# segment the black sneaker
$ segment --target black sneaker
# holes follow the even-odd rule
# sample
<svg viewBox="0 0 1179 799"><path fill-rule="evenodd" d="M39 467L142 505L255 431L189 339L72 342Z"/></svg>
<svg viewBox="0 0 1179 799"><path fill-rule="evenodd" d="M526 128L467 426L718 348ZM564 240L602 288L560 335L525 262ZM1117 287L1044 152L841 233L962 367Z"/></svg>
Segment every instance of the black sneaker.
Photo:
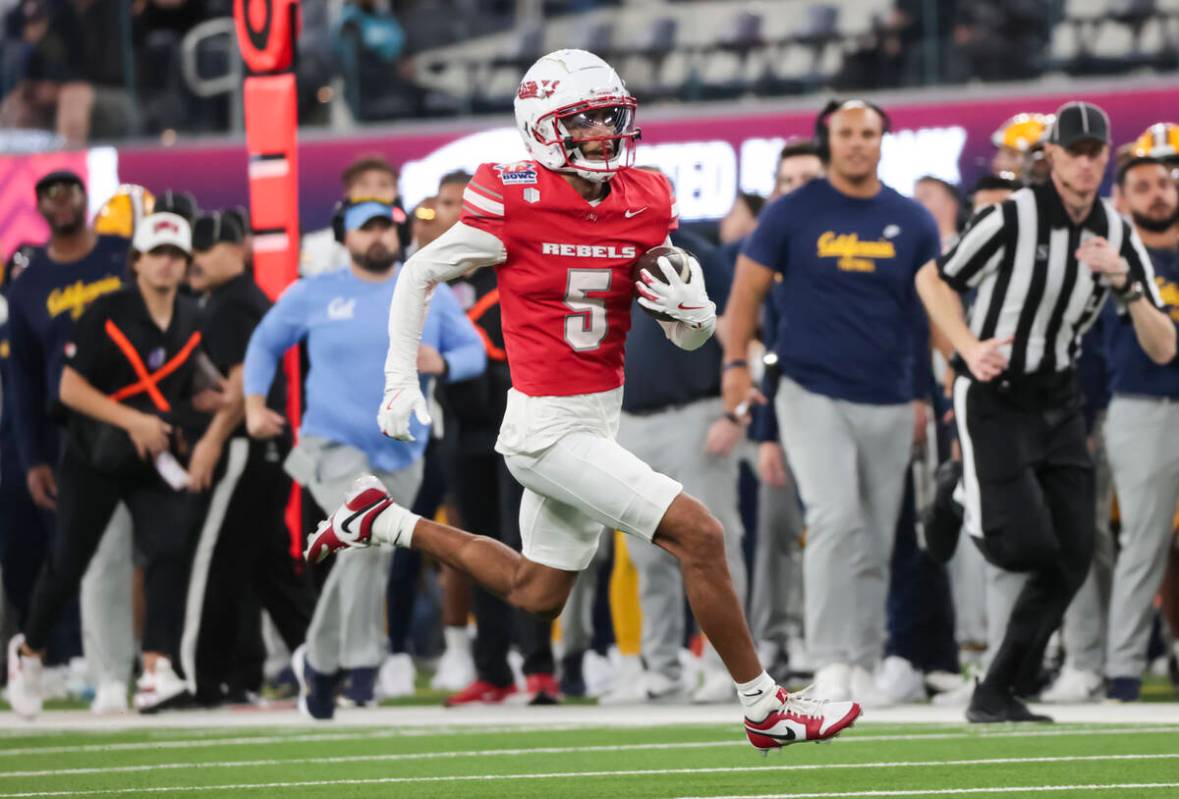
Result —
<svg viewBox="0 0 1179 799"><path fill-rule="evenodd" d="M1141 679L1129 677L1112 677L1107 681L1106 700L1117 702L1134 702L1140 700L1141 686Z"/></svg>
<svg viewBox="0 0 1179 799"><path fill-rule="evenodd" d="M582 666L585 651L577 651L569 654L562 658L561 663L560 691L563 695L573 697L584 697L587 692Z"/></svg>
<svg viewBox="0 0 1179 799"><path fill-rule="evenodd" d="M922 547L935 562L942 563L948 562L955 552L961 532L964 514L963 506L955 500L953 495L962 475L962 464L953 460L944 462L938 466L935 477L936 485L934 498L922 516Z"/></svg>
<svg viewBox="0 0 1179 799"><path fill-rule="evenodd" d="M1013 695L1010 691L989 686L982 682L977 682L969 705L965 714L970 723L1039 722L1053 722L1050 716L1033 713L1024 702Z"/></svg>

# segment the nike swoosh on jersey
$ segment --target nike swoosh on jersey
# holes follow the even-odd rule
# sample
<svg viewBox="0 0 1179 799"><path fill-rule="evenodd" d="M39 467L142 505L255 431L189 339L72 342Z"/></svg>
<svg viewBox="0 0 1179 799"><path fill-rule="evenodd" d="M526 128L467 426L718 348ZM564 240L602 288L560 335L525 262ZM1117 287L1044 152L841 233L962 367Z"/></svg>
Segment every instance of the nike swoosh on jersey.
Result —
<svg viewBox="0 0 1179 799"><path fill-rule="evenodd" d="M648 208L645 206L641 208L636 210L627 209L624 213L625 218L629 219L640 214L644 212Z"/></svg>

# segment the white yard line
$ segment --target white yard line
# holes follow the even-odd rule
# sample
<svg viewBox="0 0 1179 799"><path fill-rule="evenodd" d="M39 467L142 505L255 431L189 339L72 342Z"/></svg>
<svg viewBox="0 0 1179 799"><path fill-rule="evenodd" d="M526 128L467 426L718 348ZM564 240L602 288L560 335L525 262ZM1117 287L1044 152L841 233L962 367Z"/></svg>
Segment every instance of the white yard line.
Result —
<svg viewBox="0 0 1179 799"><path fill-rule="evenodd" d="M242 783L226 785L117 788L76 791L44 791L0 794L0 798L117 795L147 793L270 789L319 786L364 785L565 779L646 776L693 775L731 773L865 769L889 769L1083 762L1179 760L1179 754L1146 754L1142 755L1106 755L983 759L969 760L887 762L845 764L792 764L768 766L755 766L612 770L568 772L366 778L263 783ZM773 795L775 799L800 799L807 797L935 795L943 791L930 791ZM986 789L955 789L960 793L980 792ZM772 799L760 797L726 797L726 799ZM1017 789L1000 788L995 790L1006 792ZM1157 786L1172 787L1178 783Z"/></svg>
<svg viewBox="0 0 1179 799"><path fill-rule="evenodd" d="M678 799L845 799L877 797L920 797L977 795L1046 792L1099 791L1120 790L1150 790L1173 789L1179 787L1179 783L1123 783L1117 784L1060 785L1046 786L1014 786L987 788L942 789L916 790L837 792L748 795L731 795L700 797L681 797Z"/></svg>
<svg viewBox="0 0 1179 799"><path fill-rule="evenodd" d="M122 766L65 768L0 772L0 779L132 773L162 770L190 770L244 768L313 764L328 765L373 762L396 762L487 757L523 756L541 754L569 754L652 751L665 751L747 747L743 741L722 741L521 748L412 753L260 759L227 761L162 763ZM875 768L899 768L932 765L978 765L1002 763L1042 763L1131 760L1179 760L1179 754L1147 754L1143 755L1111 755L1005 758L951 761L821 764L792 766L796 770Z"/></svg>
<svg viewBox="0 0 1179 799"><path fill-rule="evenodd" d="M241 737L221 739L203 737L195 739L167 739L151 741L63 746L27 747L0 750L0 757L21 757L50 754L96 753L120 751L143 751L295 743L347 742L438 735L442 731L433 730L376 730L363 733L332 733ZM859 734L839 737L839 744L894 742L1061 737L1091 735L1097 729L1104 735L1134 735L1179 732L1179 727L1172 725L1142 727L1118 727L1114 726L1020 729L988 728L973 732L960 732L909 734ZM731 740L645 745L640 746L681 747L699 746L703 748L718 746L748 747L748 742L735 735ZM478 728L478 733L497 732L524 733L584 728L545 727ZM453 753L437 752L403 757L452 757ZM471 754L496 754L499 750L474 750ZM558 750L572 752L583 751L586 747L569 747ZM0 778L9 775L5 772L0 772ZM467 733L473 730L454 730Z"/></svg>
<svg viewBox="0 0 1179 799"><path fill-rule="evenodd" d="M458 723L468 727L518 725L537 726L557 723L585 727L635 727L671 724L738 724L741 710L735 704L708 706L620 706L568 705L551 707L495 706L450 709L434 706L405 706L343 710L336 713L334 727L388 726L452 726ZM225 709L164 714L145 718L132 714L120 718L96 717L86 711L50 711L31 724L10 713L0 712L0 729L140 730L263 727L271 726L310 729L321 723L303 718L287 704L261 709ZM1060 723L1153 724L1173 723L1179 719L1179 703L1130 703L1111 705L1095 704L1044 707ZM925 704L870 710L861 724L891 723L896 724L964 723L964 709L939 707Z"/></svg>

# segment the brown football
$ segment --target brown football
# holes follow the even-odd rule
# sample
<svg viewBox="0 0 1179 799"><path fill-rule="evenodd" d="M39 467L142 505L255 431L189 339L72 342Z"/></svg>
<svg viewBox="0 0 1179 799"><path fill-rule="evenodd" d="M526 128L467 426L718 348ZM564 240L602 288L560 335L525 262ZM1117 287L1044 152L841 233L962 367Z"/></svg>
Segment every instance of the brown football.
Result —
<svg viewBox="0 0 1179 799"><path fill-rule="evenodd" d="M645 270L656 280L663 283L668 282L665 274L657 262L659 258L666 257L684 282L689 282L691 278L691 272L687 260L692 257L691 253L679 247L661 245L645 252L636 260L632 268L632 281L637 282L642 282L641 272ZM665 314L651 311L644 306L640 306L646 313L654 318L666 321L674 321L671 317ZM635 295L636 299L640 296L635 289Z"/></svg>

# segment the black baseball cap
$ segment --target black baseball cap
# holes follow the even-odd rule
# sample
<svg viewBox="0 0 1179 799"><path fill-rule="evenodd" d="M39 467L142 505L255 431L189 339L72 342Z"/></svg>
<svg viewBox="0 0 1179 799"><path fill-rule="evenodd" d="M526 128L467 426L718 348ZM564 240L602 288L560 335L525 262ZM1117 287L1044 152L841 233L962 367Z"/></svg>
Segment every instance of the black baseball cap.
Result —
<svg viewBox="0 0 1179 799"><path fill-rule="evenodd" d="M240 245L244 242L245 232L236 214L225 211L216 211L199 215L193 223L192 242L193 250L202 252L211 249L218 244L223 243Z"/></svg>
<svg viewBox="0 0 1179 799"><path fill-rule="evenodd" d="M182 217L191 224L198 214L199 210L195 197L189 192L168 189L156 196L153 211L174 213Z"/></svg>
<svg viewBox="0 0 1179 799"><path fill-rule="evenodd" d="M1108 145L1111 141L1109 117L1099 106L1083 101L1072 101L1063 105L1056 111L1055 120L1049 136L1049 142L1067 148L1081 141L1089 140Z"/></svg>
<svg viewBox="0 0 1179 799"><path fill-rule="evenodd" d="M85 192L85 185L80 177L74 172L70 170L55 170L41 177L35 184L35 192L39 196L52 185L63 183L76 185Z"/></svg>

